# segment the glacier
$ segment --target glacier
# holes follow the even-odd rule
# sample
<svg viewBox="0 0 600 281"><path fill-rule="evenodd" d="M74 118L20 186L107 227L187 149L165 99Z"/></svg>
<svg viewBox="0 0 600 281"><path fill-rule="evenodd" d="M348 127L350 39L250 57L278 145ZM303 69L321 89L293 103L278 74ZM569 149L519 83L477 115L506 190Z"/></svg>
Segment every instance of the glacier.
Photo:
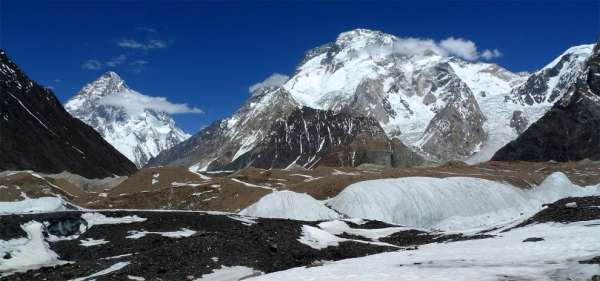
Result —
<svg viewBox="0 0 600 281"><path fill-rule="evenodd" d="M264 196L257 202L241 211L239 214L249 216L272 218L285 218L290 219L311 221L316 220L327 220L340 218L340 215L328 208L321 202L306 194L289 191L275 191Z"/></svg>
<svg viewBox="0 0 600 281"><path fill-rule="evenodd" d="M542 209L543 205L568 197L576 197L600 195L600 185L581 187L574 184L562 172L555 172L547 177L541 184L528 188L521 188L505 183L470 177L452 177L442 178L420 177L409 177L371 180L354 183L332 198L324 201L317 200L309 195L288 191L276 191L265 196L257 202L238 213L242 215L271 218L283 218L310 221L323 221L344 218L351 218L377 220L393 224L423 229L432 229L448 231L464 231L487 228L517 221L529 217Z"/></svg>
<svg viewBox="0 0 600 281"><path fill-rule="evenodd" d="M511 185L477 178L463 177L434 178L422 177L409 177L393 179L382 179L359 182L349 186L326 203L329 207L349 217L379 220L399 225L446 230L462 230L484 228L525 218L540 210L543 204L550 203L566 197L574 197L600 195L600 185L583 187L572 184L565 174L557 172L547 177L540 185L528 189L518 188Z"/></svg>

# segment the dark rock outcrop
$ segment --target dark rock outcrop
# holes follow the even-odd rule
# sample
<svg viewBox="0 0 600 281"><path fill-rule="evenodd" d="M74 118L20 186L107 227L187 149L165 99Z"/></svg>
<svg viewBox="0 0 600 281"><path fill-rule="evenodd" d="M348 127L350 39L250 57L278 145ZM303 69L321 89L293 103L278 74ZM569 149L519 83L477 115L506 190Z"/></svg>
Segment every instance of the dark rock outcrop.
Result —
<svg viewBox="0 0 600 281"><path fill-rule="evenodd" d="M501 149L494 155L493 160L504 161L511 160L544 161L552 160L559 161L576 161L584 159L600 160L600 109L600 48L597 44L592 55L586 63L586 68L577 81L570 89L543 117L533 124L519 137Z"/></svg>
<svg viewBox="0 0 600 281"><path fill-rule="evenodd" d="M216 121L193 136L168 150L162 152L157 156L149 160L147 167L160 165L167 166L182 166L193 167L194 170L205 167L213 170L228 164L237 159L240 153L255 144L265 141L269 136L271 127L276 121L285 119L297 106L288 92L280 88L259 88L253 94L237 112L228 118Z"/></svg>
<svg viewBox="0 0 600 281"><path fill-rule="evenodd" d="M320 165L329 166L356 166L366 163L388 166L413 166L423 163L423 159L396 139L389 139L379 124L374 118L314 109L305 107L294 110L286 120L279 120L272 126L269 140L229 164L222 167L224 169L238 169L250 166L262 168L285 168L291 165L297 165L310 168Z"/></svg>
<svg viewBox="0 0 600 281"><path fill-rule="evenodd" d="M24 74L8 57L4 51L0 51L0 170L31 170L48 173L58 173L66 171L90 178L99 178L117 175L129 175L136 171L135 165L110 145L93 129L67 113L59 101L50 90L39 85Z"/></svg>

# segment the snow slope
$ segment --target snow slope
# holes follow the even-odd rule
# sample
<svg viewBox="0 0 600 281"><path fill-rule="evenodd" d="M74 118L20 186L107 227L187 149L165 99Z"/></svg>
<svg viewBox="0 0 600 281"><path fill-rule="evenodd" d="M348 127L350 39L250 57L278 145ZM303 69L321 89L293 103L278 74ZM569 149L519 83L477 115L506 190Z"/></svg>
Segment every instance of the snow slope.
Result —
<svg viewBox="0 0 600 281"><path fill-rule="evenodd" d="M306 194L289 191L275 191L263 197L257 202L241 211L241 215L253 216L271 218L282 218L311 221L335 219L341 217L336 212L328 208L321 202Z"/></svg>
<svg viewBox="0 0 600 281"><path fill-rule="evenodd" d="M487 227L525 217L539 211L544 203L550 203L569 196L579 196L600 195L600 186L579 187L571 183L565 174L558 172L549 176L540 185L529 190L517 188L510 185L477 178L459 177L440 178L412 177L364 181L350 185L339 194L326 203L333 209L350 217L378 220L408 226L452 230L459 230Z"/></svg>
<svg viewBox="0 0 600 281"><path fill-rule="evenodd" d="M162 151L170 148L186 139L190 136L175 125L175 121L165 112L144 108L138 108L134 105L117 106L114 102L106 102L110 100L121 100L125 103L134 102L142 98L149 98L129 88L121 78L115 72L107 72L96 80L86 85L73 97L65 105L65 109L75 117L85 122L101 134L103 138L139 167L144 166L148 160Z"/></svg>

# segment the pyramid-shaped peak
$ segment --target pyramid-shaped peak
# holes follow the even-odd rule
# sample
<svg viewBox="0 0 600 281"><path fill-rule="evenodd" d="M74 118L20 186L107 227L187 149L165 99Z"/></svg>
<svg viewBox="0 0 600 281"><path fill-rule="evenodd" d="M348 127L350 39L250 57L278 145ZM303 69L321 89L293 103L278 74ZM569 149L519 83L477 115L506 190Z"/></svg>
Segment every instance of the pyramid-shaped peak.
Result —
<svg viewBox="0 0 600 281"><path fill-rule="evenodd" d="M128 88L124 80L116 73L112 71L108 71L92 82L86 85L79 91L78 95L88 96L92 96L101 97L115 94L123 91L128 89Z"/></svg>

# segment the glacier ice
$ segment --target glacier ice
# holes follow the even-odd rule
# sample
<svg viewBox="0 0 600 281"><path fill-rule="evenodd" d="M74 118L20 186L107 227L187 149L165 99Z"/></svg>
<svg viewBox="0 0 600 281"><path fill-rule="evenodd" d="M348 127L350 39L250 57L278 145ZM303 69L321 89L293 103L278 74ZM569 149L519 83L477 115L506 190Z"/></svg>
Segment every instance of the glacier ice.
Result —
<svg viewBox="0 0 600 281"><path fill-rule="evenodd" d="M371 219L409 226L452 230L488 227L495 224L504 223L533 214L541 209L543 203L550 203L562 198L574 196L600 195L600 186L580 187L571 183L564 173L556 172L549 176L538 186L528 189L521 189L505 183L500 183L483 179L464 177L434 178L424 177L410 177L364 181L350 185L339 194L327 202L328 207L350 217Z"/></svg>
<svg viewBox="0 0 600 281"><path fill-rule="evenodd" d="M271 218L283 218L310 221L336 219L340 217L336 212L328 208L321 202L306 194L289 191L276 191L263 197L257 202L241 211L241 215L253 216Z"/></svg>

